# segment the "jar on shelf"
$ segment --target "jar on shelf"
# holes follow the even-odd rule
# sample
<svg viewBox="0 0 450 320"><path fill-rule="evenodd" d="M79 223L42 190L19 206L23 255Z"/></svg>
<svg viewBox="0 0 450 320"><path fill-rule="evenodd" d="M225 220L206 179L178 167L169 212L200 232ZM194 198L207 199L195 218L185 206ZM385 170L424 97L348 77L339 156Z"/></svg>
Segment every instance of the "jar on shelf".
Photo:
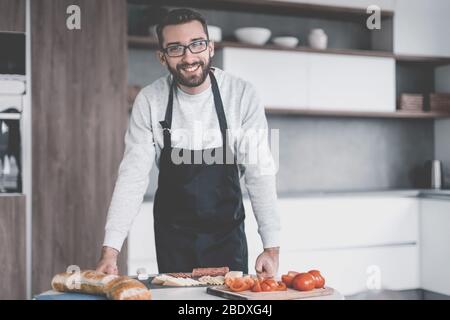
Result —
<svg viewBox="0 0 450 320"><path fill-rule="evenodd" d="M323 50L327 48L328 38L327 34L325 33L323 29L317 28L316 29L312 29L309 34L308 39L310 47L315 49L319 49Z"/></svg>

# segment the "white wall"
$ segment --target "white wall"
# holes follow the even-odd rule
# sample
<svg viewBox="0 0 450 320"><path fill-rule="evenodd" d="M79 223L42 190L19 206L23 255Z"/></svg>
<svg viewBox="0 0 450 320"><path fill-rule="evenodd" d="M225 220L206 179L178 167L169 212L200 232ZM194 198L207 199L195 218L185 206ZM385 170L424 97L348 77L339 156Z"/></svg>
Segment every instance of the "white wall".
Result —
<svg viewBox="0 0 450 320"><path fill-rule="evenodd" d="M395 0L395 7L394 36L394 52L400 54L424 55L429 56L450 56L450 42L448 36L450 32L450 20L448 16L450 12L450 1L446 0Z"/></svg>

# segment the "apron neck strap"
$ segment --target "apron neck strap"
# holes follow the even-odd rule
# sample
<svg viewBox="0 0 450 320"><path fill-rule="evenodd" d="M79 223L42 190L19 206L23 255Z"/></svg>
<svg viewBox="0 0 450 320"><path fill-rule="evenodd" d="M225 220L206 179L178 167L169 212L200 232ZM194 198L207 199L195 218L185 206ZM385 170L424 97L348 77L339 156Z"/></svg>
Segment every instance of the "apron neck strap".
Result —
<svg viewBox="0 0 450 320"><path fill-rule="evenodd" d="M222 136L224 150L226 145L226 139L227 123L225 115L222 101L217 81L212 71L210 69L209 73L211 84L212 92L213 90L214 102L216 111ZM171 146L171 129L173 109L173 93L176 87L175 84L175 80L173 80L170 88L169 97L164 120L159 122L163 128L164 140L164 146Z"/></svg>

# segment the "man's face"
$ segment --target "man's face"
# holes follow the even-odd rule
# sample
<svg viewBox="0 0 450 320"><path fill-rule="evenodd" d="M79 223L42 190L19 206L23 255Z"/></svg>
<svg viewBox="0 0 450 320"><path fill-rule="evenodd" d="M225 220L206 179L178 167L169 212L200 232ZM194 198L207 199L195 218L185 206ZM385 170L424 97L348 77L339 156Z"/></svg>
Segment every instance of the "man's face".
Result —
<svg viewBox="0 0 450 320"><path fill-rule="evenodd" d="M168 69L178 83L188 87L195 87L201 85L207 77L211 64L211 59L214 54L214 47L211 41L206 50L199 53L193 53L187 48L184 55L177 57L170 57L167 53L159 52L159 56L160 62L168 67ZM163 30L163 48L174 45L188 45L194 41L199 40L206 40L207 36L201 23L195 20L184 24L166 26Z"/></svg>

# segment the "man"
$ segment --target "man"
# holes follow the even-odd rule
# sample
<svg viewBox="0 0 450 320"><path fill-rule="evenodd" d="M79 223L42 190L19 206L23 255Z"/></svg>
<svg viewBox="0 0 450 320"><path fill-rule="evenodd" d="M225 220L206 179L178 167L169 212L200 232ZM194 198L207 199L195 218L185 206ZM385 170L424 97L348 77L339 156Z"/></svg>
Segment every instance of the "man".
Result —
<svg viewBox="0 0 450 320"><path fill-rule="evenodd" d="M159 79L142 90L136 98L125 140L126 147L108 214L104 244L97 270L106 273L118 273L116 263L118 254L142 202L148 183L149 175L154 159L159 168L158 186L154 201L154 226L158 268L160 273L175 272L189 272L196 267L214 267L227 266L232 270L240 270L248 274L248 258L240 180L243 174L258 225L258 229L265 250L256 259L255 270L262 277L274 277L278 271L280 223L276 208L275 169L268 145L267 123L263 106L251 84L220 69L211 67L211 59L214 54L214 43L209 40L205 19L195 11L184 9L177 9L168 13L157 29L160 48L157 59L169 69L170 75ZM241 160L248 157L249 149L245 144L249 139L256 146L258 158L255 162ZM217 134L202 135L199 142L199 126ZM254 131L250 139L244 133ZM207 161L208 155L218 161ZM239 133L230 135L230 130Z"/></svg>

